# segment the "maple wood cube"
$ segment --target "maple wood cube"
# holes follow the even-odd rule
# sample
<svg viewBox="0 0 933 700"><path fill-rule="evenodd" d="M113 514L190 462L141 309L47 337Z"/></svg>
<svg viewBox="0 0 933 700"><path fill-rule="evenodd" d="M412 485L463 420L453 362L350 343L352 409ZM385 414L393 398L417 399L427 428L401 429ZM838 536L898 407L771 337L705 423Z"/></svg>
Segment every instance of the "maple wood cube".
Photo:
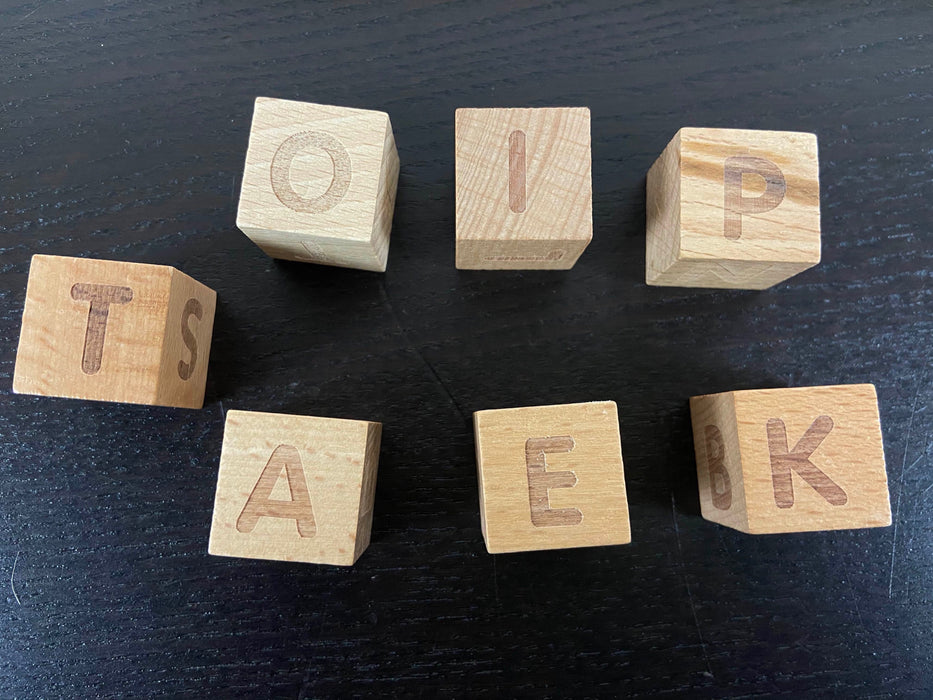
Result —
<svg viewBox="0 0 933 700"><path fill-rule="evenodd" d="M237 216L237 227L271 257L375 271L385 271L399 172L399 160L389 116L383 112L260 97L256 98Z"/></svg>
<svg viewBox="0 0 933 700"><path fill-rule="evenodd" d="M31 263L12 389L17 393L193 408L202 408L216 301L216 292L169 266L42 255L34 255Z"/></svg>
<svg viewBox="0 0 933 700"><path fill-rule="evenodd" d="M737 391L694 397L690 401L702 515L707 519L747 533L756 534L890 526L891 514L877 399L874 386L866 384Z"/></svg>
<svg viewBox="0 0 933 700"><path fill-rule="evenodd" d="M216 555L351 566L369 545L382 424L373 422L233 410L227 412L208 553Z"/></svg>
<svg viewBox="0 0 933 700"><path fill-rule="evenodd" d="M683 128L678 132L649 171L647 181L646 283L650 285L692 287L765 289L819 263L821 253L818 152L815 134L751 130Z"/></svg>
<svg viewBox="0 0 933 700"><path fill-rule="evenodd" d="M489 553L620 544L629 543L631 539L617 410L615 402L597 402L478 411L474 420L482 531Z"/></svg>
<svg viewBox="0 0 933 700"><path fill-rule="evenodd" d="M592 239L592 206L590 112L588 108L553 108L515 109L457 109L456 117L456 267L463 269L570 269Z"/></svg>

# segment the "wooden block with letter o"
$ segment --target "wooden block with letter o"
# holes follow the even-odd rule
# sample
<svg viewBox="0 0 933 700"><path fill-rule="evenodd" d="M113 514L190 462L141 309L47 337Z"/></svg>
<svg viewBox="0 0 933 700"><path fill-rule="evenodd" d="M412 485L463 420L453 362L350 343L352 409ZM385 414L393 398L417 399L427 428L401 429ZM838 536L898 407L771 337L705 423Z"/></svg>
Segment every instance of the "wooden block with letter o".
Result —
<svg viewBox="0 0 933 700"><path fill-rule="evenodd" d="M217 293L176 269L166 266L43 255L34 255L31 264L12 389L18 393L193 408L200 408L203 403Z"/></svg>
<svg viewBox="0 0 933 700"><path fill-rule="evenodd" d="M495 553L630 543L631 539L617 409L614 401L478 411L474 416L474 421L482 530L488 552Z"/></svg>
<svg viewBox="0 0 933 700"><path fill-rule="evenodd" d="M456 266L461 269L570 269L592 239L592 203L590 113L589 108L539 108L535 109L457 109L456 114Z"/></svg>
<svg viewBox="0 0 933 700"><path fill-rule="evenodd" d="M236 225L270 257L376 271L385 271L399 171L399 160L389 116L383 112L260 97L255 102Z"/></svg>
<svg viewBox="0 0 933 700"><path fill-rule="evenodd" d="M226 419L208 553L218 555L351 566L369 545L382 424L373 422L229 410Z"/></svg>
<svg viewBox="0 0 933 700"><path fill-rule="evenodd" d="M690 398L702 517L751 534L877 527L892 524L877 397L874 386L867 384L737 391Z"/></svg>
<svg viewBox="0 0 933 700"><path fill-rule="evenodd" d="M819 263L821 252L818 155L816 135L805 133L749 130L681 128L649 171L647 181L646 281L648 285L749 289L765 289Z"/></svg>

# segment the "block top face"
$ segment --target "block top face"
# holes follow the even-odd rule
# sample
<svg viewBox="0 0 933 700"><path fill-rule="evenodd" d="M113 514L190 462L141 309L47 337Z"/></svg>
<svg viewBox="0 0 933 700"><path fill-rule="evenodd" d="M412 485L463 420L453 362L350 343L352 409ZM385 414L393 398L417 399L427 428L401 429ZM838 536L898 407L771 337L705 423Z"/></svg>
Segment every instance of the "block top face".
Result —
<svg viewBox="0 0 933 700"><path fill-rule="evenodd" d="M884 526L892 523L882 438L876 392L873 385L864 384L741 391L733 392L750 532L782 532Z"/></svg>
<svg viewBox="0 0 933 700"><path fill-rule="evenodd" d="M737 260L818 263L820 258L819 166L816 135L807 133L729 129L682 128L680 132L680 246L678 258L684 260Z"/></svg>
<svg viewBox="0 0 933 700"><path fill-rule="evenodd" d="M487 549L491 553L629 543L631 538L616 404L612 401L480 411L474 415L481 508Z"/></svg>
<svg viewBox="0 0 933 700"><path fill-rule="evenodd" d="M362 421L232 410L227 412L209 547L210 554L252 558L343 565L352 565L357 555L357 539L364 482L375 477L377 453L371 452L373 431L381 430L381 424ZM246 506L252 495L257 494L257 501L272 500L288 504L299 499L305 492L311 504L310 512L290 514L282 517L251 517ZM276 478L271 491L260 498L261 479L267 472Z"/></svg>
<svg viewBox="0 0 933 700"><path fill-rule="evenodd" d="M589 241L592 237L592 206L590 109L564 108L460 109L456 110L456 227L458 240L574 240Z"/></svg>
<svg viewBox="0 0 933 700"><path fill-rule="evenodd" d="M388 115L383 112L262 97L257 97L255 103L237 217L237 226L242 229L262 229L366 241L372 240L387 131L391 129Z"/></svg>

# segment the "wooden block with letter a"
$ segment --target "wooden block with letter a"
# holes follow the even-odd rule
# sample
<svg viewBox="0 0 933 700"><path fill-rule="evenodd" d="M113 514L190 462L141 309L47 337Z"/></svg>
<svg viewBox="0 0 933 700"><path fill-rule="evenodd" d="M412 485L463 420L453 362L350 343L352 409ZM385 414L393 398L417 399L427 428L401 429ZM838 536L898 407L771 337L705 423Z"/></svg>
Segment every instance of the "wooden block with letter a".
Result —
<svg viewBox="0 0 933 700"><path fill-rule="evenodd" d="M456 114L456 266L461 269L570 269L592 239L592 203L590 113L589 108L539 108L535 109L457 109Z"/></svg>
<svg viewBox="0 0 933 700"><path fill-rule="evenodd" d="M351 566L369 545L382 424L373 422L229 410L226 419L208 553L217 555Z"/></svg>
<svg viewBox="0 0 933 700"><path fill-rule="evenodd" d="M34 255L31 264L12 389L18 393L191 408L200 408L203 404L217 293L177 270L167 266L54 256Z"/></svg>
<svg viewBox="0 0 933 700"><path fill-rule="evenodd" d="M376 271L385 271L399 171L399 160L389 116L383 112L260 97L255 104L237 216L237 226L270 257Z"/></svg>
<svg viewBox="0 0 933 700"><path fill-rule="evenodd" d="M617 410L614 401L478 411L474 420L482 532L489 552L495 553L630 543L631 538Z"/></svg>
<svg viewBox="0 0 933 700"><path fill-rule="evenodd" d="M874 386L868 384L736 391L690 398L702 517L747 533L756 534L890 526L891 514L877 398Z"/></svg>
<svg viewBox="0 0 933 700"><path fill-rule="evenodd" d="M648 285L748 289L765 289L819 263L821 252L818 155L816 135L805 133L726 129L681 128L649 171L647 181L646 281Z"/></svg>

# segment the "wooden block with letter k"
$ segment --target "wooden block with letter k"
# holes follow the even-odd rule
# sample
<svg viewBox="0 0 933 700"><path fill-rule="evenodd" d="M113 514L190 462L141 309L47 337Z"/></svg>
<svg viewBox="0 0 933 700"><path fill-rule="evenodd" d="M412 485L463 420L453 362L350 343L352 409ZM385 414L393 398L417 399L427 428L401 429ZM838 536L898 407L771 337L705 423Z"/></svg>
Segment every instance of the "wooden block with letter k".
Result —
<svg viewBox="0 0 933 700"><path fill-rule="evenodd" d="M876 527L891 525L891 514L877 399L874 386L867 384L737 391L690 398L701 508L706 519L752 534Z"/></svg>
<svg viewBox="0 0 933 700"><path fill-rule="evenodd" d="M480 411L474 414L474 419L482 530L488 552L495 553L630 543L631 539L617 411L614 401L596 402Z"/></svg>

